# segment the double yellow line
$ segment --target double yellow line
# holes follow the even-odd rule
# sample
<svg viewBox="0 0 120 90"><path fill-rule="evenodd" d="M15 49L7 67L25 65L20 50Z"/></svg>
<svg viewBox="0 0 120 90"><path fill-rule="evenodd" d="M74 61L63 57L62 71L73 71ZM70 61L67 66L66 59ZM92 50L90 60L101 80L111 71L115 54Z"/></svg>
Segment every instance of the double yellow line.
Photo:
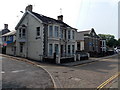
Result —
<svg viewBox="0 0 120 90"><path fill-rule="evenodd" d="M120 72L118 72L118 73L114 75L103 83L97 87L97 90L100 90L104 87L114 79L118 77L120 74Z"/></svg>

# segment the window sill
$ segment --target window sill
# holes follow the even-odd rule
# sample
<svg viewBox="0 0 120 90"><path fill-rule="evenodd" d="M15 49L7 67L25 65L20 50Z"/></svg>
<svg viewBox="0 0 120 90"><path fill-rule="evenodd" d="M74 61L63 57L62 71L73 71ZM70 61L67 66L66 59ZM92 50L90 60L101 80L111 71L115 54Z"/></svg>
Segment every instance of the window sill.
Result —
<svg viewBox="0 0 120 90"><path fill-rule="evenodd" d="M42 39L40 38L42 37L38 36L34 39Z"/></svg>

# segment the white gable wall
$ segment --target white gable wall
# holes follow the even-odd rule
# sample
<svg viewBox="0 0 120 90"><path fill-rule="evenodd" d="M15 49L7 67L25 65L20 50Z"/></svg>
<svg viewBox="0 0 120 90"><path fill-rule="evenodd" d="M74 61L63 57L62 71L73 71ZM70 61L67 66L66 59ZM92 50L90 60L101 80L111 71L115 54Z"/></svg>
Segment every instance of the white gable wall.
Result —
<svg viewBox="0 0 120 90"><path fill-rule="evenodd" d="M43 55L43 25L35 18L29 14L27 14L23 20L20 25L26 24L25 25L27 26L26 33L27 37L26 35L26 40L24 48L25 48L24 51L24 55L29 58L37 60L40 60L40 55ZM39 39L35 39L38 38L36 32L36 27L40 27L40 35ZM20 54L19 52L20 52L19 48L20 50L19 43L18 41L17 44L18 47L17 50L18 57ZM18 36L19 38L19 33L17 29L17 33L18 37L17 35L17 41L19 39Z"/></svg>
<svg viewBox="0 0 120 90"><path fill-rule="evenodd" d="M32 16L30 14L29 18L29 22L28 31L29 29L28 34L28 57L32 58L33 59L39 60L40 59L40 55L43 55L43 28L44 28L42 23L41 23L36 19ZM40 37L37 37L36 27L40 27ZM39 39L36 39L37 38Z"/></svg>

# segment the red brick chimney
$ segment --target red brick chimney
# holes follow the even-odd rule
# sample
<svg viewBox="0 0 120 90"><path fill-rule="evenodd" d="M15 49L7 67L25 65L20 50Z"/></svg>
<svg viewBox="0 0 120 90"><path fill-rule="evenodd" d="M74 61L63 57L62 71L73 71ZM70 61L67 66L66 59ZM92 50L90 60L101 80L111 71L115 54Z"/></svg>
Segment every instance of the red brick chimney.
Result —
<svg viewBox="0 0 120 90"><path fill-rule="evenodd" d="M32 12L33 6L32 5L28 5L25 10L25 11L29 11Z"/></svg>

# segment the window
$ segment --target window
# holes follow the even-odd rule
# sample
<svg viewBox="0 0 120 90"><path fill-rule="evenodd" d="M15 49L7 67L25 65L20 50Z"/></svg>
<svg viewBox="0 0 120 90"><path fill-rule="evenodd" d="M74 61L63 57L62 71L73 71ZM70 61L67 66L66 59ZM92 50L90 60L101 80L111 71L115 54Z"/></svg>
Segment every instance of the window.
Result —
<svg viewBox="0 0 120 90"><path fill-rule="evenodd" d="M51 26L53 25L49 26L49 37L53 37L53 26Z"/></svg>
<svg viewBox="0 0 120 90"><path fill-rule="evenodd" d="M11 36L6 37L9 38L6 40L11 41Z"/></svg>
<svg viewBox="0 0 120 90"><path fill-rule="evenodd" d="M23 31L22 34L23 37L25 37L26 32L24 28L22 31Z"/></svg>
<svg viewBox="0 0 120 90"><path fill-rule="evenodd" d="M53 27L55 28L55 37L59 37L58 28L58 26Z"/></svg>
<svg viewBox="0 0 120 90"><path fill-rule="evenodd" d="M49 55L52 56L53 52L52 44L49 44Z"/></svg>
<svg viewBox="0 0 120 90"><path fill-rule="evenodd" d="M19 29L19 38L21 38L21 35L22 31L23 30Z"/></svg>
<svg viewBox="0 0 120 90"><path fill-rule="evenodd" d="M61 28L60 33L60 38L63 38L63 30Z"/></svg>
<svg viewBox="0 0 120 90"><path fill-rule="evenodd" d="M70 45L68 45L68 54L70 54Z"/></svg>
<svg viewBox="0 0 120 90"><path fill-rule="evenodd" d="M57 56L58 54L58 44L55 44L55 52Z"/></svg>
<svg viewBox="0 0 120 90"><path fill-rule="evenodd" d="M71 34L69 29L68 31L68 39L71 39L71 35L69 34Z"/></svg>
<svg viewBox="0 0 120 90"><path fill-rule="evenodd" d="M6 41L6 35L4 38L4 41Z"/></svg>
<svg viewBox="0 0 120 90"><path fill-rule="evenodd" d="M72 47L72 54L74 54L74 49L75 49L73 44Z"/></svg>
<svg viewBox="0 0 120 90"><path fill-rule="evenodd" d="M75 32L73 30L72 32L72 39L74 39L74 38L75 34L74 36Z"/></svg>
<svg viewBox="0 0 120 90"><path fill-rule="evenodd" d="M37 32L37 36L40 36L40 27L38 27L36 28Z"/></svg>
<svg viewBox="0 0 120 90"><path fill-rule="evenodd" d="M77 50L81 50L80 49L81 45L80 47L80 42L77 42Z"/></svg>
<svg viewBox="0 0 120 90"><path fill-rule="evenodd" d="M20 53L24 52L23 51L23 43L20 43Z"/></svg>

